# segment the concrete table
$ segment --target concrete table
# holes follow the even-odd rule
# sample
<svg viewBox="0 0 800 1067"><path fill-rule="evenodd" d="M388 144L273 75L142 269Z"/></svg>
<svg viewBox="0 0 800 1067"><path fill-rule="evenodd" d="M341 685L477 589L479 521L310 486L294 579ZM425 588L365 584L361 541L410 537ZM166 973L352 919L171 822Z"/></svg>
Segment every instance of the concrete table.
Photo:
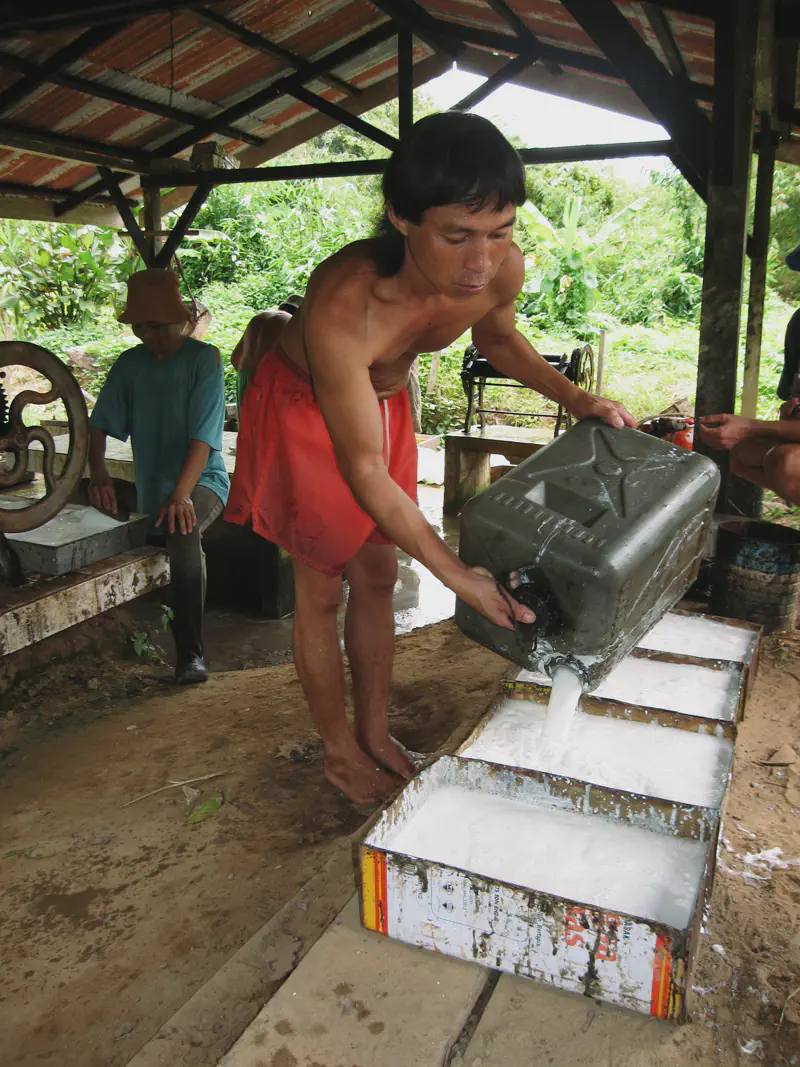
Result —
<svg viewBox="0 0 800 1067"><path fill-rule="evenodd" d="M448 433L445 439L445 470L443 511L445 516L457 516L465 503L490 485L491 477L491 454L503 455L511 464L517 464L543 447L553 439L551 430L543 427L530 428L489 425L484 430L467 433L463 431Z"/></svg>
<svg viewBox="0 0 800 1067"><path fill-rule="evenodd" d="M130 442L121 442L109 436L106 447L106 465L111 477L133 482L134 478L133 451ZM227 431L223 433L223 444L222 453L228 475L232 475L235 466L237 437L237 432ZM58 475L63 468L69 445L69 434L59 434L53 437L56 450L55 470ZM29 467L37 473L42 473L44 450L38 442L33 442L29 452Z"/></svg>

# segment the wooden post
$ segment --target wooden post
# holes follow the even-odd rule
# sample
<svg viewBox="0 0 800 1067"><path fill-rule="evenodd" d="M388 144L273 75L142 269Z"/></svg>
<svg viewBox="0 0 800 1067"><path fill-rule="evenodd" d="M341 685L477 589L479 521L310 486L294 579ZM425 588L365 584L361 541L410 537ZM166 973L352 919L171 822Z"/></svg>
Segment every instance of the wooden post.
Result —
<svg viewBox="0 0 800 1067"><path fill-rule="evenodd" d="M760 138L751 248L750 275L741 414L754 419L757 414L759 380L770 225L770 216L776 148L769 112L761 112Z"/></svg>
<svg viewBox="0 0 800 1067"><path fill-rule="evenodd" d="M142 226L145 233L147 251L146 266L151 267L155 265L156 258L164 242L164 238L156 235L162 230L161 205L161 196L160 189L144 186L143 191Z"/></svg>
<svg viewBox="0 0 800 1067"><path fill-rule="evenodd" d="M443 515L450 517L457 516L466 502L490 486L491 480L491 454L486 452L463 451L457 438L449 435L445 439L445 465Z"/></svg>
<svg viewBox="0 0 800 1067"><path fill-rule="evenodd" d="M442 354L441 350L437 350L432 353L426 392L428 394L435 392L440 362Z"/></svg>
<svg viewBox="0 0 800 1067"><path fill-rule="evenodd" d="M600 334L598 348L598 358L596 372L595 394L602 397L603 380L604 374L604 364L606 351L607 331L601 329Z"/></svg>
<svg viewBox="0 0 800 1067"><path fill-rule="evenodd" d="M410 129L413 124L413 37L411 29L401 28L398 33L397 46L398 72L399 136L403 137Z"/></svg>
<svg viewBox="0 0 800 1067"><path fill-rule="evenodd" d="M419 379L419 371L418 360L415 360L410 369L407 381L407 389L409 396L415 433L422 433L422 428L421 424L422 420L421 393Z"/></svg>
<svg viewBox="0 0 800 1067"><path fill-rule="evenodd" d="M744 0L730 0L718 8L715 26L715 75L711 151L696 400L696 417L735 411L739 335L747 229L756 53L760 4ZM718 511L729 512L734 506L728 452L712 453L696 435L694 448L712 456L722 471L722 484L717 505Z"/></svg>
<svg viewBox="0 0 800 1067"><path fill-rule="evenodd" d="M759 125L760 133L750 261L750 277L741 414L753 419L757 416L758 393L770 224L770 217L777 138L773 137L773 120L775 105L774 22L774 0L762 0L755 88L755 104L760 120Z"/></svg>

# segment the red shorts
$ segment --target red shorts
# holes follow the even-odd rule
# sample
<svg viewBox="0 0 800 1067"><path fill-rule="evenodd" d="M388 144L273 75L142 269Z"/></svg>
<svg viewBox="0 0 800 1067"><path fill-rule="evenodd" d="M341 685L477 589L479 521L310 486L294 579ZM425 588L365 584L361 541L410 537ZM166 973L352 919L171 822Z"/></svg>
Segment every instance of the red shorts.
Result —
<svg viewBox="0 0 800 1067"><path fill-rule="evenodd" d="M390 544L377 528L375 521L360 508L339 469L331 437L315 399L310 379L276 346L262 358L243 398L235 468L225 515L226 520L239 524L251 523L255 532L289 552L295 559L323 573L339 576L366 541ZM380 404L384 428L384 458L391 478L415 501L417 482L417 447L408 393L404 390Z"/></svg>

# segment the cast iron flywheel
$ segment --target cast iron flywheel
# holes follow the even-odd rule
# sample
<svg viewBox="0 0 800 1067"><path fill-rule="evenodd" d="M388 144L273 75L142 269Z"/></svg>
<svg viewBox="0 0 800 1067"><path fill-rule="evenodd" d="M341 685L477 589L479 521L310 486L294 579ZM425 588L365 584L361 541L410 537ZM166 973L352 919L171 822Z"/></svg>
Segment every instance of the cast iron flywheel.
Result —
<svg viewBox="0 0 800 1067"><path fill-rule="evenodd" d="M67 366L51 352L41 346L27 342L9 341L0 343L0 377L6 367L19 366L31 368L47 378L52 387L46 393L31 389L19 392L4 412L3 422L0 426L0 452L11 453L15 457L14 467L7 471L0 466L0 488L7 488L19 484L28 471L30 444L35 441L42 445L45 495L24 508L10 509L0 506L0 533L21 533L37 528L55 516L63 508L85 471L88 452L88 418L86 404L79 385ZM50 432L38 426L26 426L22 419L23 410L28 404L45 405L58 400L62 400L66 409L69 428L69 444L62 469L56 473L56 449Z"/></svg>

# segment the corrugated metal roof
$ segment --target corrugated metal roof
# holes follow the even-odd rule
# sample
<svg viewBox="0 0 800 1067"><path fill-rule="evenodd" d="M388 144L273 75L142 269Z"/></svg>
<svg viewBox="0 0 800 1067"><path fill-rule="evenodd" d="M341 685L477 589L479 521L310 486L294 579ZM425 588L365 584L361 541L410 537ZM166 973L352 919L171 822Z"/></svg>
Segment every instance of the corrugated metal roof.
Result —
<svg viewBox="0 0 800 1067"><path fill-rule="evenodd" d="M258 52L204 21L201 12L185 9L136 19L61 72L162 105L175 107L200 121L209 120L293 71L284 59ZM0 113L0 142L8 123L107 145L157 153L188 128L175 120L48 82ZM208 3L208 9L312 62L389 20L370 0L250 0L244 2ZM610 67L590 74L581 69L581 57L602 61L601 52L558 0L514 0L509 5L542 43L574 53L558 65L567 72L579 71L590 82L625 87L612 98L623 101L630 91ZM54 150L52 155L34 154L18 147L0 149L0 182L74 192L97 179L94 165L64 159L68 149ZM690 77L701 86L713 85L714 25L709 19L664 9ZM8 68L2 54L42 65L82 34L83 28L44 34L29 33L0 41L0 101L26 74ZM506 35L513 52L513 28L484 0L427 0L419 5L436 18L458 26ZM250 136L266 140L314 113L313 108L283 95L228 123ZM396 75L396 40L393 36L336 69L336 74L363 90ZM617 5L658 56L663 57L659 42L639 3L616 0ZM250 161L264 151L226 134L213 134L228 150ZM345 101L345 94L318 77L305 83L306 87L335 103ZM433 49L415 38L414 62L418 64L433 56ZM476 49L485 54L503 50L497 45Z"/></svg>

